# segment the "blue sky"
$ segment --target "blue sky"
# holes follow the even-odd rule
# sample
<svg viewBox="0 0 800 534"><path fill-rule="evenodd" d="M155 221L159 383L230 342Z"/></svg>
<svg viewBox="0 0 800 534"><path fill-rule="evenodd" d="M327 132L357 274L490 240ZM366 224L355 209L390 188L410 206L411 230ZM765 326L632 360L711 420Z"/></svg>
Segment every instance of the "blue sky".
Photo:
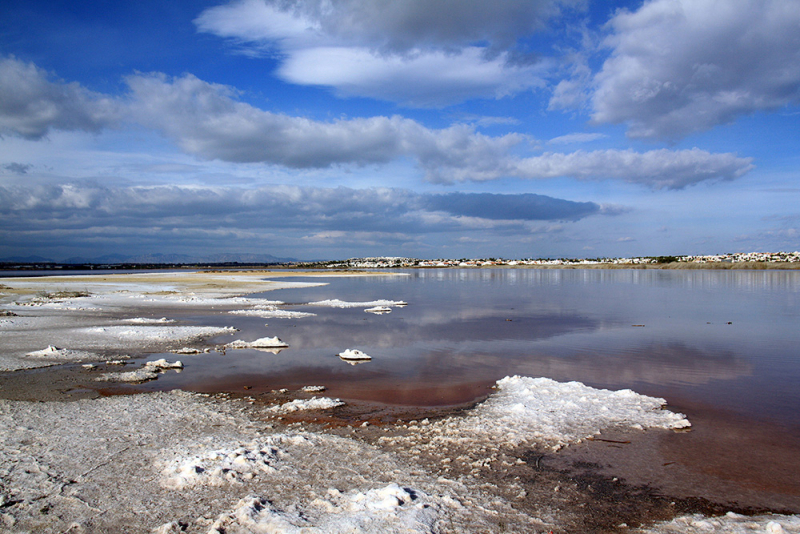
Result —
<svg viewBox="0 0 800 534"><path fill-rule="evenodd" d="M39 255L53 258L150 253L262 253L310 260L376 255L431 257L588 257L800 250L800 3L793 1L652 0L613 3L582 0L477 1L273 0L139 2L3 0L0 4L0 257Z"/></svg>

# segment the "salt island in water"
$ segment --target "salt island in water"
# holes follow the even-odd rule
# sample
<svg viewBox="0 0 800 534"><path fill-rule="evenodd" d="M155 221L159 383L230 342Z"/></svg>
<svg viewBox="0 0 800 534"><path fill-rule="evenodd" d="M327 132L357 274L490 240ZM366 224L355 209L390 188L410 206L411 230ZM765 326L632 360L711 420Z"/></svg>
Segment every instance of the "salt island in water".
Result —
<svg viewBox="0 0 800 534"><path fill-rule="evenodd" d="M320 287L335 274L304 272L302 282L283 272L196 272L2 279L0 330L0 524L9 532L393 532L800 532L800 518L774 509L746 515L737 510L644 493L616 478L572 478L542 465L577 445L592 442L623 444L639 436L690 431L692 422L657 398L626 389L612 390L540 376L509 375L496 381L478 401L439 409L378 407L362 400L327 396L326 384L251 393L249 385L240 394L113 389L142 387L193 374L193 360L215 355L234 361L249 351L261 351L259 358L288 358L295 341L283 342L293 325L284 323L240 331L226 319L311 321L326 309L361 309L374 319L415 303L382 298L354 301L335 299L290 303L253 296L266 292ZM349 370L366 373L382 355L361 352L356 339L329 358L364 363Z"/></svg>

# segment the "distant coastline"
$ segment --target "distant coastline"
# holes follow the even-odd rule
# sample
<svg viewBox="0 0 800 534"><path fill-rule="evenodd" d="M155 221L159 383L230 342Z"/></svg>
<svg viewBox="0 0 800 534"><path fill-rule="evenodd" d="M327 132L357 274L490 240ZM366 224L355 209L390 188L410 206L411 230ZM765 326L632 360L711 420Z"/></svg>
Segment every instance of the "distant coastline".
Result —
<svg viewBox="0 0 800 534"><path fill-rule="evenodd" d="M492 258L470 259L426 259L382 256L322 261L212 261L138 262L86 262L22 261L0 261L0 271L74 271L79 270L94 271L203 269L231 270L278 269L312 269L335 270L463 268L576 269L597 269L738 270L800 270L800 252L782 252L770 253L752 252L697 256L656 256L648 257L577 259L569 258L510 259Z"/></svg>

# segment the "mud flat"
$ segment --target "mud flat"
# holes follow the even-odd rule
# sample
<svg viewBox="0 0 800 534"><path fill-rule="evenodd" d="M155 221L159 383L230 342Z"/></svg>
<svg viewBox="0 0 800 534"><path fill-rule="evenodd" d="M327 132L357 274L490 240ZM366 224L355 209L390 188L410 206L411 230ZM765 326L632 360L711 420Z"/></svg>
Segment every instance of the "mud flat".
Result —
<svg viewBox="0 0 800 534"><path fill-rule="evenodd" d="M595 389L576 382L562 383L543 378L506 377L476 405L436 410L394 409L327 398L320 387L274 392L256 397L170 392L78 398L55 391L80 377L130 371L127 357L187 348L217 350L220 346L209 339L233 336L231 329L183 323L171 317L187 309L220 311L253 309L262 302L245 295L309 282L266 280L268 273L184 273L4 280L0 334L3 372L0 406L0 525L7 532L525 532L800 532L798 517L731 508L693 498L676 498L590 467L580 474L557 466L564 453L592 443L641 442L689 430L688 418L664 407L664 400L635 393ZM22 378L37 375L40 389L23 393ZM178 372L169 362L148 366L161 372Z"/></svg>

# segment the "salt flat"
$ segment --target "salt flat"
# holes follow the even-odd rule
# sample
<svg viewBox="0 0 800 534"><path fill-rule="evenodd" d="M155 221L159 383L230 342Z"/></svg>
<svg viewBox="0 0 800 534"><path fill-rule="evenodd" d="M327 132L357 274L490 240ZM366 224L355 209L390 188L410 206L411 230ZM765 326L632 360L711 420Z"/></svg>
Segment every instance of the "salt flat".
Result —
<svg viewBox="0 0 800 534"><path fill-rule="evenodd" d="M163 532L581 532L581 493L574 488L528 483L520 474L532 470L530 451L553 451L609 433L674 432L691 426L685 417L664 408L665 401L626 390L611 391L541 378L514 376L499 380L490 398L470 409L379 427L365 423L330 425L319 423L343 408L343 401L317 395L319 388L293 393L294 401L271 404L177 391L58 402L0 401L0 523L8 532L105 532L110 531ZM208 337L233 334L227 328L173 323L168 312L187 309L248 310L263 304L263 300L246 298L249 293L307 285L311 282L267 280L267 273L160 273L4 280L2 307L14 315L2 316L0 348L4 370L59 364L65 360L91 362L150 351L181 350L187 343L201 345ZM658 532L800 532L800 521L794 516L745 517L731 514L720 517L683 516L644 526ZM294 424L282 418L287 414L308 413ZM405 305L399 301L375 301L385 305ZM144 317L158 311L159 318Z"/></svg>

